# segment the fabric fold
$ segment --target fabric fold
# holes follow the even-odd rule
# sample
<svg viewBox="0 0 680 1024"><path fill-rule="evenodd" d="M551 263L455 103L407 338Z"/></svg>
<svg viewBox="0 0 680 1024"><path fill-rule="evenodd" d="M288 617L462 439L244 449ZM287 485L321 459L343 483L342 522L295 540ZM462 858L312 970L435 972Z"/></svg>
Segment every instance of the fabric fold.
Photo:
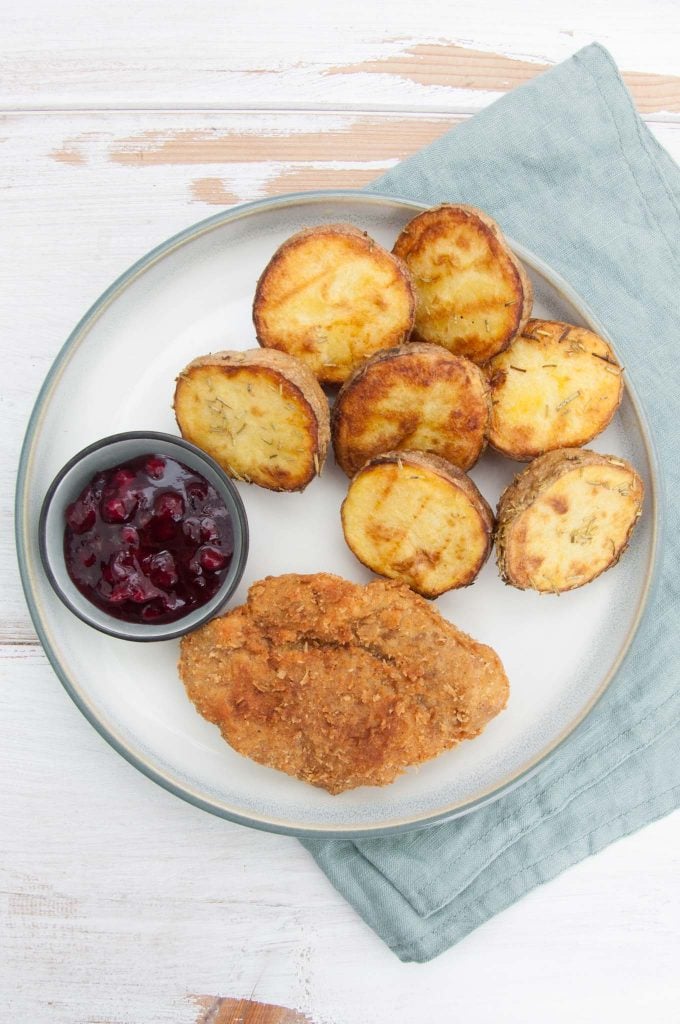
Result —
<svg viewBox="0 0 680 1024"><path fill-rule="evenodd" d="M533 888L548 881L572 865L626 835L676 809L680 800L680 767L677 756L677 728L643 750L634 754L621 773L608 777L609 812L603 817L602 794L595 786L584 800L570 804L558 815L538 825L534 831L518 840L491 861L466 887L458 891L434 911L425 915L415 911L412 903L389 878L396 875L403 890L405 875L393 850L386 850L384 858L367 859L354 842L304 840L305 846L338 889L403 961L424 962L437 956ZM648 793L640 800L639 787L647 787ZM635 778L635 795L631 794L630 777Z"/></svg>
<svg viewBox="0 0 680 1024"><path fill-rule="evenodd" d="M664 529L655 583L634 642L607 693L575 733L556 750L536 774L501 799L462 818L427 829L386 838L349 841L303 841L332 882L401 959L423 961L437 955L525 893L618 838L675 809L680 801L680 525L677 500L680 495L680 401L677 394L677 353L680 343L680 170L640 120L610 55L596 43L505 97L378 179L368 189L432 204L445 201L468 202L488 211L509 235L539 255L572 285L613 337L650 423L666 497L659 512Z"/></svg>
<svg viewBox="0 0 680 1024"><path fill-rule="evenodd" d="M617 772L632 755L647 748L680 724L680 712L675 694L665 698L660 706L648 709L641 720L628 724L619 735L607 737L597 727L587 745L574 735L563 756L553 757L541 772L531 778L516 792L460 819L456 824L446 823L393 838L360 840L354 844L362 855L389 878L392 870L398 868L396 877L391 880L418 913L426 916L436 911L469 885L499 855L538 826L563 812L570 804ZM603 727L616 720L616 713L604 706L594 724ZM450 842L454 827L457 840L455 847ZM625 716L627 708L620 707L619 718ZM398 851L398 858L393 857L392 846ZM408 864L409 874L403 877Z"/></svg>

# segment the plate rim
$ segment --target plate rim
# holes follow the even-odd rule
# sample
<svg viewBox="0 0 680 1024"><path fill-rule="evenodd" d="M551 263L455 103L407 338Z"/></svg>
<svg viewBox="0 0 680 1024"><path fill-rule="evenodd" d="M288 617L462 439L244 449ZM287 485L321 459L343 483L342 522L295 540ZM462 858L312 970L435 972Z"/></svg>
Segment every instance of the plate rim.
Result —
<svg viewBox="0 0 680 1024"><path fill-rule="evenodd" d="M609 688L627 656L642 621L657 581L662 527L659 511L663 498L663 488L654 440L633 383L626 379L626 390L636 416L647 457L651 481L649 501L651 521L651 551L634 619L614 661L590 700L581 708L579 714L532 762L506 781L471 800L424 816L417 816L381 825L334 827L297 826L265 816L252 816L214 803L171 778L130 748L100 719L79 692L52 645L36 599L28 558L27 487L43 414L65 366L94 323L111 304L140 275L179 247L225 224L274 208L335 199L401 207L417 213L429 209L431 205L388 193L347 189L331 189L294 192L241 204L189 225L151 249L124 271L99 295L73 328L52 363L35 400L21 448L15 495L15 538L22 587L33 625L50 665L77 708L100 735L119 755L153 782L188 803L224 819L255 829L309 839L351 839L379 837L414 831L463 816L497 800L529 780L584 723ZM511 250L574 306L592 330L603 336L616 351L616 346L606 329L570 284L533 252L506 235Z"/></svg>

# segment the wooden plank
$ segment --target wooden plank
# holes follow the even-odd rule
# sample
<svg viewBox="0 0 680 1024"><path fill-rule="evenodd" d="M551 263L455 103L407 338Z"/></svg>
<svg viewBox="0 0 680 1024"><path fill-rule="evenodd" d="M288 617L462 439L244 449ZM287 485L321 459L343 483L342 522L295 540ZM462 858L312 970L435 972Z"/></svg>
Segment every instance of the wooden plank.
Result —
<svg viewBox="0 0 680 1024"><path fill-rule="evenodd" d="M505 92L525 83L550 68L552 64L535 60L530 62L496 53L489 53L451 44L421 44L411 45L396 55L331 68L327 74L358 75L386 75L423 85L500 93ZM680 112L680 75L663 75L623 70L622 74L639 111L645 113L657 111Z"/></svg>
<svg viewBox="0 0 680 1024"><path fill-rule="evenodd" d="M677 111L680 40L676 5L658 0L620 0L614 12L607 0L573 0L568 4L527 0L519 17L509 17L503 0L459 0L454 11L442 0L391 0L388 20L374 5L358 0L334 0L311 9L305 0L286 0L285 4L226 5L215 0L169 0L163 5L126 0L108 6L77 0L63 0L56 9L51 0L28 0L8 8L3 23L3 73L0 77L0 100L7 108L121 107L188 108L250 106L370 105L475 111L516 84L565 58L596 38L605 43L627 76L642 110Z"/></svg>

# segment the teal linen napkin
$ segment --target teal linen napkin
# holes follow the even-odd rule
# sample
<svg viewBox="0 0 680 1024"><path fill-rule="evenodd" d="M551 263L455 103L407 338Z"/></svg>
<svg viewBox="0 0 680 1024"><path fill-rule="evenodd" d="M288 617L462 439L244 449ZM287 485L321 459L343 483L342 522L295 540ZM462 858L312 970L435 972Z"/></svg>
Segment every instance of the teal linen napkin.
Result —
<svg viewBox="0 0 680 1024"><path fill-rule="evenodd" d="M472 203L493 214L507 233L538 254L568 280L610 332L645 409L656 444L667 499L661 510L664 536L656 584L643 621L621 669L597 708L534 776L505 797L458 820L390 838L355 841L303 841L331 881L403 961L425 961L441 953L493 915L572 864L677 807L680 787L680 384L680 171L639 119L610 55L596 43L504 98L368 186L372 190L433 204L448 200Z"/></svg>

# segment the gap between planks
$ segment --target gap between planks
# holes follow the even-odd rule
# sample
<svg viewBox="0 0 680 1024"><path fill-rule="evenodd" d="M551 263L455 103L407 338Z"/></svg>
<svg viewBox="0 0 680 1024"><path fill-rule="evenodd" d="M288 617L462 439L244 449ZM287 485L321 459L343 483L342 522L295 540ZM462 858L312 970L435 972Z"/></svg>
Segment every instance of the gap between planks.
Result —
<svg viewBox="0 0 680 1024"><path fill-rule="evenodd" d="M278 105L269 103L264 104L191 104L184 106L180 103L149 105L126 104L102 105L97 103L70 105L66 104L22 106L0 104L0 116L48 115L137 114L227 114L242 115L322 114L409 117L435 117L465 119L473 117L484 108L449 105L428 104L418 105L390 104L376 104L369 106L358 103L346 103L341 105L319 102L315 104L289 102ZM680 129L680 112L661 111L645 113L637 110L645 124L657 124Z"/></svg>
<svg viewBox="0 0 680 1024"><path fill-rule="evenodd" d="M13 638L11 637L2 637L0 640L0 660L16 659L24 654L29 655L37 651L43 651L42 646L38 638L22 637Z"/></svg>

